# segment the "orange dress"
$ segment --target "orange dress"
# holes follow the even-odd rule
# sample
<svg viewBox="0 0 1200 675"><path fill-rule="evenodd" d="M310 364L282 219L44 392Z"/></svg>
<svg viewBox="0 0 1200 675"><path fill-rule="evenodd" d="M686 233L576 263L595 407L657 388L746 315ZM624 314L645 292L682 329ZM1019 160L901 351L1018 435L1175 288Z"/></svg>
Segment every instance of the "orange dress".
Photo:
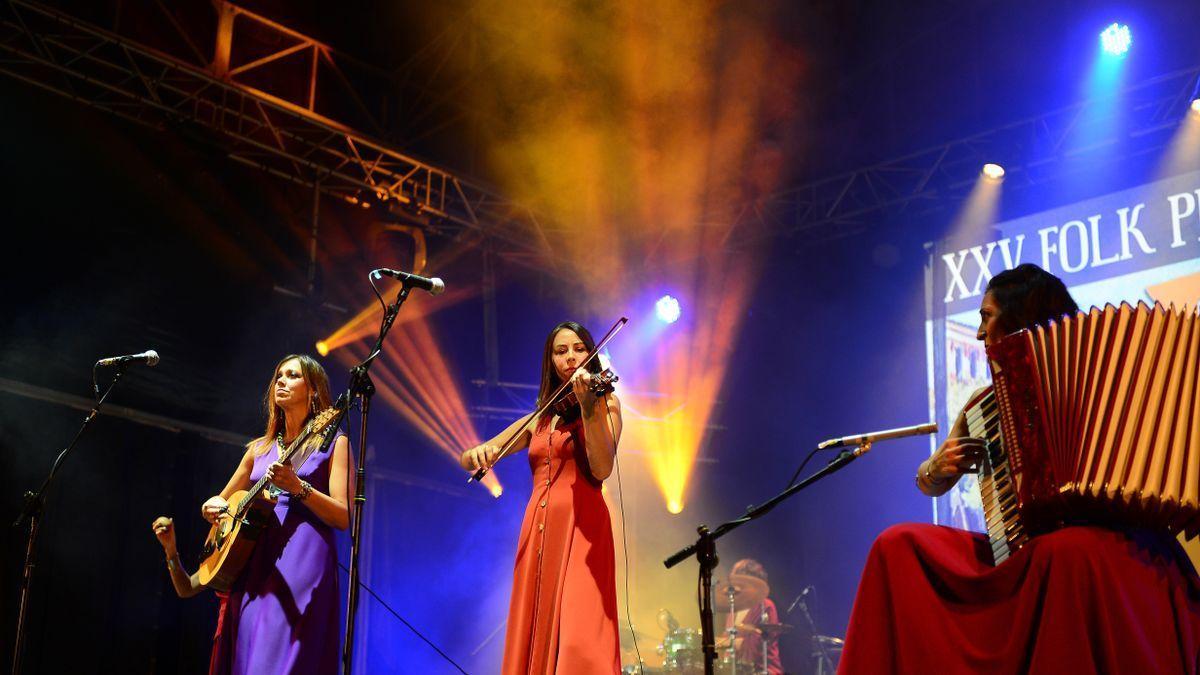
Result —
<svg viewBox="0 0 1200 675"><path fill-rule="evenodd" d="M616 601L614 540L608 509L601 492L601 483L593 478L587 465L581 418L550 428L549 423L539 423L532 436L528 456L533 475L533 488L523 521L517 550L502 675L583 675L620 673Z"/></svg>

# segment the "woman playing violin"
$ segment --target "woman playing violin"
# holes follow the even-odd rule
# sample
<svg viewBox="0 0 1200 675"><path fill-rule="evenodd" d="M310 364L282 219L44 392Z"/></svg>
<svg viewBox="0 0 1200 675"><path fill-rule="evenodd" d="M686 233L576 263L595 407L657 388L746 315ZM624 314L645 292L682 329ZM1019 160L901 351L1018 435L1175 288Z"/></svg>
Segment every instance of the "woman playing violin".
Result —
<svg viewBox="0 0 1200 675"><path fill-rule="evenodd" d="M568 321L555 326L545 342L537 407L539 411L561 384L570 380L569 393L575 394L576 405L551 406L538 418L533 413L518 419L496 437L461 454L460 463L467 471L489 467L502 456L526 447L533 476L533 488L519 536L502 671L505 675L533 673L610 674L620 670L616 601L614 544L608 509L601 492L602 482L612 471L622 427L620 402L614 393L596 394L591 385L601 369L597 358L588 359L596 345L590 333L579 323ZM510 439L506 449L499 446Z"/></svg>

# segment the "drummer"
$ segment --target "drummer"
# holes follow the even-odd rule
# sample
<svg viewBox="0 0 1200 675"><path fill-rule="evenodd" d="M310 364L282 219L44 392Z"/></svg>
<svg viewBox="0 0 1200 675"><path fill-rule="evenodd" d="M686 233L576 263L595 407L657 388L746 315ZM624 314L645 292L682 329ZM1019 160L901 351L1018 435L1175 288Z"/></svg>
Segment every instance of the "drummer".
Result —
<svg viewBox="0 0 1200 675"><path fill-rule="evenodd" d="M746 558L738 561L733 565L729 577L729 583L734 589L734 612L726 614L725 631L737 626L735 644L736 659L761 669L764 662L764 639L767 645L765 660L768 675L783 675L779 651L777 629L779 622L776 606L769 596L768 576L764 568L758 561Z"/></svg>

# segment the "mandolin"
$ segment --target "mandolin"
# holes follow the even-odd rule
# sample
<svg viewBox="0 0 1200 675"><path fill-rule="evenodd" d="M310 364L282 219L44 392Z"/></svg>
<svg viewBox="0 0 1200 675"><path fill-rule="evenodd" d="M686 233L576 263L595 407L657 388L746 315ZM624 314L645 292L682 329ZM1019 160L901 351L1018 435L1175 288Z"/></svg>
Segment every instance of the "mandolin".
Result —
<svg viewBox="0 0 1200 675"><path fill-rule="evenodd" d="M269 482L264 474L250 489L236 491L229 497L230 510L219 518L210 530L201 553L201 561L197 573L200 584L218 591L228 591L249 559L255 543L271 521L275 499L262 493ZM344 395L332 406L314 416L281 455L280 462L288 464L308 439L315 435L324 436L316 453L325 450L332 441L346 409Z"/></svg>

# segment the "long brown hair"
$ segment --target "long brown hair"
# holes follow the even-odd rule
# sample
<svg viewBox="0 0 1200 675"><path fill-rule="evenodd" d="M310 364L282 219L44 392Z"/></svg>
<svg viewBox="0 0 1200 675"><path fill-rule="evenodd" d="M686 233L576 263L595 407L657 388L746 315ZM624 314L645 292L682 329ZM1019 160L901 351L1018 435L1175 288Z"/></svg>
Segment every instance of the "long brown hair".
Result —
<svg viewBox="0 0 1200 675"><path fill-rule="evenodd" d="M267 420L264 435L249 442L247 448L256 456L260 456L267 451L278 434L285 431L285 411L274 403L273 392L279 371L283 364L293 359L299 361L302 376L310 391L310 401L306 411L304 422L314 414L329 407L332 403L328 377L323 367L311 356L304 354L292 354L284 357L276 364L269 379L264 398L264 406L267 416ZM320 443L322 437L318 435L314 435L304 445Z"/></svg>
<svg viewBox="0 0 1200 675"><path fill-rule="evenodd" d="M572 321L564 321L553 328L546 339L543 354L539 392L535 407L541 407L562 381L553 365L553 350L555 337L562 329L571 330L579 337L590 355L595 349L595 342L589 331L579 323ZM589 362L586 369L593 374L601 372L600 360L597 356ZM553 414L549 409L542 419Z"/></svg>

